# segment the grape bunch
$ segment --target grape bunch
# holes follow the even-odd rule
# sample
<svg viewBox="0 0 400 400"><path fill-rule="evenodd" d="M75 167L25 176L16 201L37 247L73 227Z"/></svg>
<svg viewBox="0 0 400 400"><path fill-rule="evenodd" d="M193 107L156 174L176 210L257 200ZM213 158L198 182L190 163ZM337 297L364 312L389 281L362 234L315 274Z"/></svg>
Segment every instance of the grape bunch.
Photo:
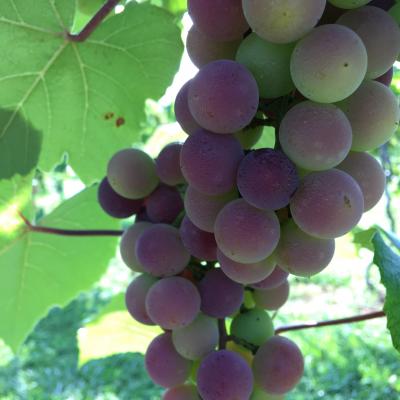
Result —
<svg viewBox="0 0 400 400"><path fill-rule="evenodd" d="M387 11L394 2L354 0L271 0L188 0L188 10L194 24L187 35L187 51L200 72L180 89L175 102L176 119L188 136L185 142L168 144L155 160L139 149L123 149L109 160L106 176L99 186L98 199L104 210L118 219L136 215L135 223L124 232L120 245L121 258L137 275L126 290L126 306L133 318L143 324L160 326L164 332L153 340L146 353L145 364L151 380L167 389L163 400L278 400L295 387L303 375L304 365L303 355L295 342L275 333L270 312L280 309L289 298L289 276L310 277L325 269L335 254L335 239L355 228L363 213L377 204L385 189L385 172L369 152L386 143L398 127L399 109L397 100L389 87L393 73L393 65L400 52L400 29ZM276 148L254 148L267 125L275 127Z"/></svg>

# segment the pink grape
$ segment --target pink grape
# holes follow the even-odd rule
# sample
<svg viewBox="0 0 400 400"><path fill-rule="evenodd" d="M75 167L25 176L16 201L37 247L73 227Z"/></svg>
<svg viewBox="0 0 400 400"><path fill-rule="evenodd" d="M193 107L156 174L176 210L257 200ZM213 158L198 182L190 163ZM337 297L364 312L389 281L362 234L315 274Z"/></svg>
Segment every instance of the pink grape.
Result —
<svg viewBox="0 0 400 400"><path fill-rule="evenodd" d="M273 311L278 309L282 307L287 301L289 297L289 284L286 279L281 285L275 288L266 290L258 290L256 289L253 293L253 297L255 302L258 307Z"/></svg>
<svg viewBox="0 0 400 400"><path fill-rule="evenodd" d="M187 81L182 87L178 93L175 102L174 108L175 112L175 116L177 121L185 132L189 135L193 133L200 128L199 124L195 120L192 115L189 109L188 100L188 91L191 81Z"/></svg>
<svg viewBox="0 0 400 400"><path fill-rule="evenodd" d="M155 223L173 223L175 220L184 209L183 200L177 188L175 187L165 185L161 185L156 189L154 190L146 200L146 212L151 221Z"/></svg>
<svg viewBox="0 0 400 400"><path fill-rule="evenodd" d="M287 279L289 275L289 273L281 268L277 265L272 273L266 278L263 281L250 285L253 288L261 290L267 290L276 288L284 283Z"/></svg>
<svg viewBox="0 0 400 400"><path fill-rule="evenodd" d="M196 386L191 384L186 384L184 385L183 385L168 389L164 394L163 396L163 400L200 400L200 398L196 389Z"/></svg>
<svg viewBox="0 0 400 400"><path fill-rule="evenodd" d="M171 143L162 149L156 160L156 166L157 174L161 181L167 185L173 186L185 183L185 180L182 174L180 167L180 155L182 144L180 143Z"/></svg>

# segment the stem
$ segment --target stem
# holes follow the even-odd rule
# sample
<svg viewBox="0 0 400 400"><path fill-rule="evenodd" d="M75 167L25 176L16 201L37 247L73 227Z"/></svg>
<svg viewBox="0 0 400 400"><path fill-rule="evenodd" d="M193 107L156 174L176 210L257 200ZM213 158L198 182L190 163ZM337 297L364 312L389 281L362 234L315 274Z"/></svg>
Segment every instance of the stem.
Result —
<svg viewBox="0 0 400 400"><path fill-rule="evenodd" d="M116 6L121 0L108 0L99 10L87 24L82 30L79 34L75 34L67 33L67 39L73 42L82 42L86 40Z"/></svg>
<svg viewBox="0 0 400 400"><path fill-rule="evenodd" d="M226 345L230 338L229 337L227 333L225 322L225 320L223 317L222 319L218 319L219 339L219 350L222 350L226 348Z"/></svg>

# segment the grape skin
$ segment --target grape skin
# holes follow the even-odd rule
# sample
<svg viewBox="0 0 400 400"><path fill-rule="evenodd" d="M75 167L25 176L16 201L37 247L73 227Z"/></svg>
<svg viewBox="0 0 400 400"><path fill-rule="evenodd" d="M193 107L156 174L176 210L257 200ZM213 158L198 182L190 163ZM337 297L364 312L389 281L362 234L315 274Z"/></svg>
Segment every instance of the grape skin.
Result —
<svg viewBox="0 0 400 400"><path fill-rule="evenodd" d="M281 285L273 289L265 290L255 290L253 293L253 297L257 307L272 311L277 310L283 306L287 301L289 297L289 291L290 293L289 284L286 279Z"/></svg>
<svg viewBox="0 0 400 400"><path fill-rule="evenodd" d="M186 183L180 168L180 155L182 144L180 143L171 143L164 147L161 151L156 160L156 166L157 174L160 179L160 181L169 186L173 186Z"/></svg>
<svg viewBox="0 0 400 400"><path fill-rule="evenodd" d="M188 100L188 92L191 81L188 81L183 85L178 93L176 98L174 107L176 120L187 134L190 135L200 128L200 125L196 122L191 113L189 109Z"/></svg>
<svg viewBox="0 0 400 400"><path fill-rule="evenodd" d="M277 265L271 275L267 277L267 278L260 282L250 285L253 288L261 290L266 290L273 289L283 284L287 279L289 275L289 273L281 268Z"/></svg>
<svg viewBox="0 0 400 400"><path fill-rule="evenodd" d="M250 400L284 400L284 397L280 395L275 395L267 393L261 389L256 387L257 388L254 388L253 392L250 398Z"/></svg>
<svg viewBox="0 0 400 400"><path fill-rule="evenodd" d="M169 389L165 392L163 396L163 400L200 400L200 398L197 391L195 386L190 384L184 384L186 385L179 386L172 388Z"/></svg>
<svg viewBox="0 0 400 400"><path fill-rule="evenodd" d="M358 8L363 6L372 1L370 0L328 0L331 4L337 7L345 9L349 9Z"/></svg>
<svg viewBox="0 0 400 400"><path fill-rule="evenodd" d="M259 140L261 137L263 133L263 127L261 126L257 126L255 127L249 126L240 131L235 133L234 136L240 143L243 149L247 150L252 148Z"/></svg>

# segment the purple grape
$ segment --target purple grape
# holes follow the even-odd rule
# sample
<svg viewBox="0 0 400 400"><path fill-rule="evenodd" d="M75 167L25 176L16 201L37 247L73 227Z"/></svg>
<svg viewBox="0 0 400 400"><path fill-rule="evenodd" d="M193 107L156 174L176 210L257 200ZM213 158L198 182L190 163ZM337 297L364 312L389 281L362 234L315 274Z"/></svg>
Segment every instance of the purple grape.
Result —
<svg viewBox="0 0 400 400"><path fill-rule="evenodd" d="M392 66L387 72L375 79L375 81L379 82L383 84L388 87L390 87L393 78L394 70Z"/></svg>
<svg viewBox="0 0 400 400"><path fill-rule="evenodd" d="M172 330L184 327L190 324L196 317L200 310L200 296L198 291L194 284L182 277L168 277L160 280L152 286L147 295L146 300L146 310L152 321L159 325L164 329Z"/></svg>
<svg viewBox="0 0 400 400"><path fill-rule="evenodd" d="M225 205L238 197L237 191L235 190L219 196L210 196L198 191L193 187L189 185L186 190L184 201L186 213L190 219L198 228L207 232L214 232L214 225L218 214Z"/></svg>
<svg viewBox="0 0 400 400"><path fill-rule="evenodd" d="M300 350L296 344L287 338L280 336L276 336L271 338L258 349L253 361L253 371L256 384L269 393L278 395L286 393L294 388L300 380L304 371L304 360Z"/></svg>
<svg viewBox="0 0 400 400"><path fill-rule="evenodd" d="M162 277L175 275L183 271L190 259L190 254L185 248L180 238L179 231L175 228L169 225L161 224L157 224L148 228L138 239L136 243L136 256L145 271L156 277Z"/></svg>
<svg viewBox="0 0 400 400"><path fill-rule="evenodd" d="M175 102L174 108L175 112L175 116L177 121L185 132L189 135L193 133L200 128L199 124L195 120L192 115L189 109L188 100L188 92L189 86L191 81L187 81L182 87L178 93Z"/></svg>
<svg viewBox="0 0 400 400"><path fill-rule="evenodd" d="M224 318L232 314L239 309L244 297L244 287L238 283L233 281L226 276L221 269L214 269L206 273L208 274L200 281L198 287L201 298L201 311L209 316L217 318Z"/></svg>
<svg viewBox="0 0 400 400"><path fill-rule="evenodd" d="M106 177L101 182L98 188L98 201L103 211L112 217L117 218L127 218L133 215L138 213L144 206L143 199L129 199L121 196L114 191L111 187Z"/></svg>
<svg viewBox="0 0 400 400"><path fill-rule="evenodd" d="M258 86L254 78L248 70L242 65L234 61L228 60L218 60L205 65L192 80L188 92L188 102L191 113L197 122L204 128L213 132L231 134L244 128L251 122L257 111L259 100Z"/></svg>
<svg viewBox="0 0 400 400"><path fill-rule="evenodd" d="M299 180L295 165L280 151L269 149L260 149L251 152L242 160L239 166L237 177L237 183L240 193L247 202L255 207L262 209L276 210L284 207L288 205L291 197L299 185Z"/></svg>
<svg viewBox="0 0 400 400"><path fill-rule="evenodd" d="M180 230L180 234L182 241L184 245L191 255L201 260L210 261L215 261L217 258L217 245L213 234L208 232L203 231L196 227L190 220L186 215L181 223Z"/></svg>
<svg viewBox="0 0 400 400"><path fill-rule="evenodd" d="M199 396L195 385L190 384L187 384L183 385L168 389L164 394L163 396L163 400L201 400Z"/></svg>
<svg viewBox="0 0 400 400"><path fill-rule="evenodd" d="M312 173L306 176L292 199L290 206L293 219L300 229L312 236L329 239L338 237L345 234L355 227L361 218L364 208L364 202L362 193L360 188L356 181L349 175L342 171L335 169Z"/></svg>
<svg viewBox="0 0 400 400"><path fill-rule="evenodd" d="M287 301L289 297L289 284L286 279L281 285L275 288L266 290L260 290L256 289L253 293L253 297L257 307L263 308L271 311L276 310L282 307Z"/></svg>
<svg viewBox="0 0 400 400"><path fill-rule="evenodd" d="M184 383L190 374L192 363L178 354L175 349L172 342L171 333L165 333L158 336L150 343L145 356L145 364L147 372L154 383L167 388L175 387Z"/></svg>
<svg viewBox="0 0 400 400"><path fill-rule="evenodd" d="M274 257L269 257L257 263L249 264L245 264L236 262L226 257L219 249L217 254L220 265L223 272L231 279L236 282L243 284L250 284L262 281L272 273L276 264Z"/></svg>
<svg viewBox="0 0 400 400"><path fill-rule="evenodd" d="M240 355L228 350L221 350L210 354L201 362L197 376L197 383L199 392L203 400L248 400L253 388L253 377L251 369L246 362Z"/></svg>
<svg viewBox="0 0 400 400"><path fill-rule="evenodd" d="M145 306L145 302L147 294L152 286L157 282L157 279L146 274L141 274L134 279L130 284L127 289L125 296L125 303L128 311L133 318L143 324L150 325L156 325L149 316Z"/></svg>
<svg viewBox="0 0 400 400"><path fill-rule="evenodd" d="M218 135L202 129L186 139L181 152L181 166L182 172L189 184L199 191L209 195L220 195L231 191L235 186L237 169L240 162L243 157L243 151L239 142L231 135Z"/></svg>
<svg viewBox="0 0 400 400"><path fill-rule="evenodd" d="M145 208L144 208L136 215L135 219L135 223L142 222L147 222L152 223L152 222L149 217L147 213Z"/></svg>
<svg viewBox="0 0 400 400"><path fill-rule="evenodd" d="M241 39L243 35L249 28L243 13L241 0L188 0L188 12L195 26L211 39L219 41L228 41Z"/></svg>
<svg viewBox="0 0 400 400"><path fill-rule="evenodd" d="M167 185L173 186L185 183L185 180L182 174L180 167L180 155L182 144L180 143L171 143L162 149L156 160L156 168L157 174L160 179L160 181Z"/></svg>
<svg viewBox="0 0 400 400"><path fill-rule="evenodd" d="M259 262L265 259L273 252L277 245L279 240L280 230L279 220L273 211L258 209L252 206L242 199L237 199L227 204L219 213L215 225L215 236L219 249L229 258L237 262L246 264Z"/></svg>
<svg viewBox="0 0 400 400"><path fill-rule="evenodd" d="M251 285L251 287L256 289L263 290L267 290L276 288L284 283L287 279L289 275L289 273L285 271L278 266L276 266L273 272L267 278L260 282Z"/></svg>
<svg viewBox="0 0 400 400"><path fill-rule="evenodd" d="M183 201L179 191L176 187L164 185L160 185L156 190L152 192L146 200L146 211L148 216L152 222L172 224L183 210L184 208Z"/></svg>

